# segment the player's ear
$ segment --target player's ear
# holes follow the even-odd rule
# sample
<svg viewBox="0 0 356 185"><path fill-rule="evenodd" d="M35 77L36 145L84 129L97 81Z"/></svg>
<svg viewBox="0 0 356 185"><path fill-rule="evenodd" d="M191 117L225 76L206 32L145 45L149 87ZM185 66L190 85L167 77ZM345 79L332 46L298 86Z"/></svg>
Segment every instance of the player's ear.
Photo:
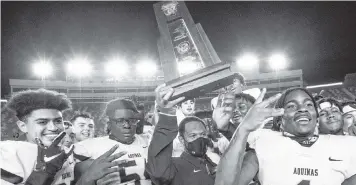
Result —
<svg viewBox="0 0 356 185"><path fill-rule="evenodd" d="M179 135L178 138L181 144L182 143L184 146L184 138L183 137Z"/></svg>
<svg viewBox="0 0 356 185"><path fill-rule="evenodd" d="M282 117L281 119L281 122L280 129L284 130L285 121Z"/></svg>
<svg viewBox="0 0 356 185"><path fill-rule="evenodd" d="M24 122L20 120L19 119L16 123L18 127L23 133L27 133L28 132L27 129L27 124Z"/></svg>
<svg viewBox="0 0 356 185"><path fill-rule="evenodd" d="M108 135L111 131L111 122L108 121L106 127L106 131Z"/></svg>

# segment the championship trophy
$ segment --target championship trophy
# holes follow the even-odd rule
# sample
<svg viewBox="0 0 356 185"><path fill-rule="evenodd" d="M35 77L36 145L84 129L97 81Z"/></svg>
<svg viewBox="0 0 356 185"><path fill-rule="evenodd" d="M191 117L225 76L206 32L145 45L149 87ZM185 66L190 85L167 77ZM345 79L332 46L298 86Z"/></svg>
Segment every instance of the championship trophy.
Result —
<svg viewBox="0 0 356 185"><path fill-rule="evenodd" d="M180 1L165 1L154 4L154 9L160 33L160 37L158 41L158 48L161 64L163 68L166 85L166 88L172 87L176 90L171 98L175 99L183 96L187 98L197 97L232 84L235 74L232 69L231 64L221 62L204 31L200 24L195 24L184 2Z"/></svg>

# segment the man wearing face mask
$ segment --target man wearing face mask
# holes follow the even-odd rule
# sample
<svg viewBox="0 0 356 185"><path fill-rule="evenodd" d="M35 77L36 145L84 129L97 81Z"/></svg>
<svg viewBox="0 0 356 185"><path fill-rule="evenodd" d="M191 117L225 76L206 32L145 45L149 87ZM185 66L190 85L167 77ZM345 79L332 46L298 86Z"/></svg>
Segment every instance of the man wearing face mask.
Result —
<svg viewBox="0 0 356 185"><path fill-rule="evenodd" d="M177 120L174 107L177 103L181 102L185 97L182 97L172 101L168 101L174 91L172 88L164 91L162 89L166 85L160 85L156 90L156 102L160 111L159 116L159 120L154 133L148 152L148 162L146 168L154 184L187 185L214 185L215 171L216 164L211 161L206 155L207 147L211 141L208 138L208 131L203 120L194 116L184 118L181 122L178 129ZM184 145L185 150L180 157L172 157L173 141L179 131L179 139Z"/></svg>
<svg viewBox="0 0 356 185"><path fill-rule="evenodd" d="M212 118L212 113L213 111L208 110L204 110L202 111L198 111L193 115L203 120L207 129L208 133L208 137L211 141L209 146L208 147L206 154L215 164L218 164L220 160L220 156L224 153L227 148L229 144L229 140L219 132L215 123Z"/></svg>

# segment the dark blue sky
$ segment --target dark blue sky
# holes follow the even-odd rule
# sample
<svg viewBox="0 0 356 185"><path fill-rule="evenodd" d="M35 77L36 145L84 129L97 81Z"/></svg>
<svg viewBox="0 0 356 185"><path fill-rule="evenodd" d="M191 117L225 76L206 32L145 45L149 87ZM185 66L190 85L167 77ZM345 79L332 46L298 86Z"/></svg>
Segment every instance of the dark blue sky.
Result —
<svg viewBox="0 0 356 185"><path fill-rule="evenodd" d="M253 52L263 57L275 51L284 51L290 59L289 69L303 69L305 81L309 84L313 84L342 81L346 73L356 72L356 2L237 2L185 2L195 22L201 23L215 49L222 60L231 61L237 56L245 52ZM57 69L55 78L63 78L63 64L72 53L79 53L86 54L97 63L105 63L105 58L113 54L118 54L124 56L133 61L140 57L148 56L156 59L158 58L156 41L159 35L153 8L154 2L1 2L2 21L1 30L1 70L2 96L9 92L8 78L34 78L29 68L32 60L39 55L44 55L52 57ZM262 71L267 71L267 68L262 66Z"/></svg>

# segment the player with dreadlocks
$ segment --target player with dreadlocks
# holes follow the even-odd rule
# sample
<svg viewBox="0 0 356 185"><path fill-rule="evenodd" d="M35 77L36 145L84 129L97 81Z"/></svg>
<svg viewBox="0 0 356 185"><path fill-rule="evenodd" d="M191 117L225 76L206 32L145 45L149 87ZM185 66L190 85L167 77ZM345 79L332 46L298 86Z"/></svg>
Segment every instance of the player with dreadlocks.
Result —
<svg viewBox="0 0 356 185"><path fill-rule="evenodd" d="M257 174L259 180L262 185L270 184L277 185L340 185L346 180L351 180L346 183L352 184L356 184L355 178L356 170L356 147L344 147L347 146L354 146L356 142L356 138L349 136L327 135L319 135L315 133L318 115L317 106L311 94L305 88L293 88L285 91L283 93L262 101L266 90L264 89L260 96L247 114L235 133L228 148L220 161L218 168L215 184L222 185L229 185L236 184L247 185ZM264 120L269 117L274 117L274 130L261 129ZM268 106L278 99L274 109ZM245 151L247 142L253 150Z"/></svg>
<svg viewBox="0 0 356 185"><path fill-rule="evenodd" d="M69 185L74 176L73 172L74 166L73 153L73 145L67 150L61 147L63 141L62 140L65 135L62 115L62 111L71 108L71 102L65 95L42 89L37 90L29 90L21 92L13 96L8 102L7 107L11 110L15 112L18 119L17 126L26 136L27 141L0 141L0 147L1 179L2 184L15 184L38 185L62 184Z"/></svg>

